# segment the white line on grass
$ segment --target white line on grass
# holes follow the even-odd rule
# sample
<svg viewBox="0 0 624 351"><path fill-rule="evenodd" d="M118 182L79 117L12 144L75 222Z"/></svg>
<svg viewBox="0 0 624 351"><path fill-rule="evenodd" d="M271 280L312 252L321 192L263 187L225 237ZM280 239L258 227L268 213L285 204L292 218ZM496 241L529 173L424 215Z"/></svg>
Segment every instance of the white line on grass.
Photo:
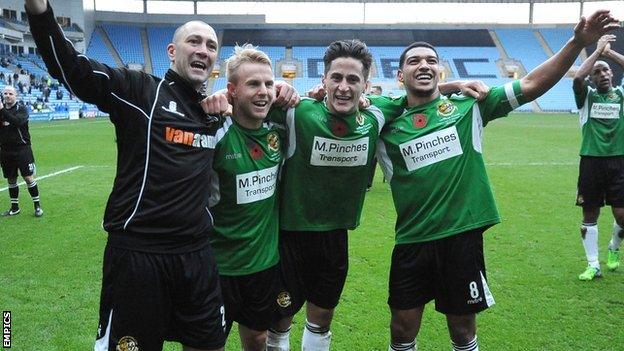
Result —
<svg viewBox="0 0 624 351"><path fill-rule="evenodd" d="M486 163L486 166L574 166L578 165L578 162L540 162L518 163L498 163L494 162L496 163Z"/></svg>
<svg viewBox="0 0 624 351"><path fill-rule="evenodd" d="M65 169L49 174L40 177L36 177L37 180L40 180L58 175L76 170L81 168L85 166L79 165L81 166L76 166ZM0 192L4 191L8 189L8 187L3 187L5 188L0 188ZM23 185L25 184L24 180L17 185Z"/></svg>

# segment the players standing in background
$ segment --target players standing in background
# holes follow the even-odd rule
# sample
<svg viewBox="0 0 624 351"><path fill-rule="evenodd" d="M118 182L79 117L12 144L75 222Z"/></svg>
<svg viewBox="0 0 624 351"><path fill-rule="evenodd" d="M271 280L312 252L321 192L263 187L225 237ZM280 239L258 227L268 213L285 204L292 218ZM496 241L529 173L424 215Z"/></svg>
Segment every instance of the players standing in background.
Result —
<svg viewBox="0 0 624 351"><path fill-rule="evenodd" d="M391 310L391 343L388 350L416 351L416 337L419 331L425 304L434 299L436 310L446 315L453 350L474 351L479 349L476 333L476 314L492 305L494 301L487 284L483 248L483 232L500 221L484 165L481 142L483 127L491 120L504 116L517 107L542 95L562 78L584 47L596 41L607 31L618 26L607 11L599 11L577 25L573 37L562 49L523 78L492 89L482 102L463 96L444 97L440 95L438 84L440 73L439 57L434 47L420 41L407 47L400 57L398 79L406 86L408 106L402 115L387 124L381 136L378 153L380 163L390 184L397 213L396 242L392 257L388 300Z"/></svg>
<svg viewBox="0 0 624 351"><path fill-rule="evenodd" d="M7 85L3 90L0 105L0 162L3 174L8 182L9 193L11 206L10 209L2 213L2 216L13 216L20 213L19 203L18 170L21 174L26 184L34 204L34 213L35 217L40 217L44 214L40 204L39 190L35 177L36 170L34 158L32 150L28 123L29 115L27 109L22 105L18 104L17 99L18 95L17 91L13 86Z"/></svg>
<svg viewBox="0 0 624 351"><path fill-rule="evenodd" d="M615 218L612 237L608 247L607 267L612 270L619 268L619 248L624 237L624 93L622 86L612 87L613 73L608 63L597 59L602 56L614 60L619 66L624 67L624 56L611 49L610 43L615 41L615 35L605 35L599 41L595 50L583 63L575 75L573 83L574 96L579 112L582 134L578 183L578 190L576 204L582 207L583 221L581 227L581 236L588 263L587 269L579 275L579 279L587 281L601 276L598 243L598 220L601 206L609 205Z"/></svg>

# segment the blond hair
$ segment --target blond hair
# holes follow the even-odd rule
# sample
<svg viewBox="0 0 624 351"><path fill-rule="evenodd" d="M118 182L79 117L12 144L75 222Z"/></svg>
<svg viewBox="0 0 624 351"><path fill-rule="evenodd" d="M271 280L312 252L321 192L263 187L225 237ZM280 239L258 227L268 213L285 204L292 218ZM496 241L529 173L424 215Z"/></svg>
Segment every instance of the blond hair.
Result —
<svg viewBox="0 0 624 351"><path fill-rule="evenodd" d="M271 61L267 54L259 50L251 44L247 43L241 46L237 45L235 46L233 55L227 59L226 74L228 82L236 83L237 76L236 73L239 67L244 63L252 63L265 64L272 68Z"/></svg>

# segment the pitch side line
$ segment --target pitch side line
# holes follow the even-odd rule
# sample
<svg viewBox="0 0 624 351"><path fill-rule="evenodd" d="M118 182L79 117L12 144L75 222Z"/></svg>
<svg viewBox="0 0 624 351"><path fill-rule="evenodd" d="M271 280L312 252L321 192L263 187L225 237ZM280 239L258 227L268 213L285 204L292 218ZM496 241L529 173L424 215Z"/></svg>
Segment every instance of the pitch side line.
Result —
<svg viewBox="0 0 624 351"><path fill-rule="evenodd" d="M531 163L485 163L486 166L577 166L579 162L532 162L534 163L529 162Z"/></svg>
<svg viewBox="0 0 624 351"><path fill-rule="evenodd" d="M49 174L40 177L36 177L37 182L38 181L47 178L62 174L64 173L71 172L84 167L84 166L80 165L82 166L75 166ZM0 192L7 190L8 190L8 187L3 187L5 188L0 188ZM18 183L18 185L25 185L25 181L21 181L23 182Z"/></svg>

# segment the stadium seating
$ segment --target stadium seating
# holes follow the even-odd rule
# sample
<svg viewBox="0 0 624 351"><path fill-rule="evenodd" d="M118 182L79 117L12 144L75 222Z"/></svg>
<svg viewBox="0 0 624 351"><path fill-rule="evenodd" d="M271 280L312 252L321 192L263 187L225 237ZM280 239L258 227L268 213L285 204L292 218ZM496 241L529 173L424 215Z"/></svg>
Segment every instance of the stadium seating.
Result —
<svg viewBox="0 0 624 351"><path fill-rule="evenodd" d="M573 28L543 28L538 30L552 51L556 52L561 49L572 36L573 34ZM580 66L583 61L579 58L576 59L575 64Z"/></svg>
<svg viewBox="0 0 624 351"><path fill-rule="evenodd" d="M140 28L135 26L125 25L117 25L107 24L102 26L116 50L119 54L124 64L133 63L145 64L145 60L143 52L143 48L141 39Z"/></svg>
<svg viewBox="0 0 624 351"><path fill-rule="evenodd" d="M98 61L111 67L118 67L113 57L106 46L98 30L93 31L89 45L87 49L87 56L88 56Z"/></svg>
<svg viewBox="0 0 624 351"><path fill-rule="evenodd" d="M176 28L174 27L148 27L147 31L149 42L149 46L152 64L153 74L158 77L163 77L170 66L170 62L165 50L163 49L170 43Z"/></svg>
<svg viewBox="0 0 624 351"><path fill-rule="evenodd" d="M537 39L532 29L524 28L517 28L515 29L496 29L495 31L509 57L518 61L522 62L527 72L532 70L540 64L548 59L547 55L544 51Z"/></svg>

